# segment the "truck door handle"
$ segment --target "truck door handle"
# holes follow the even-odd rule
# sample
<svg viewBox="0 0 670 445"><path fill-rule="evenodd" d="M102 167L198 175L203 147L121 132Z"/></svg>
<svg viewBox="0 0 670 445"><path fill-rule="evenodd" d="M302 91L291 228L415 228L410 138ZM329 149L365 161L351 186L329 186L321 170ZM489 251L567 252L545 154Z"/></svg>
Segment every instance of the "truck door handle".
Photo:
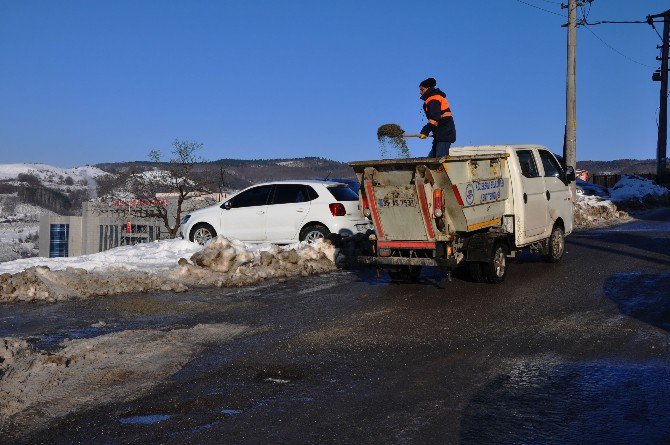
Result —
<svg viewBox="0 0 670 445"><path fill-rule="evenodd" d="M260 210L256 212L258 213L256 214L261 215L265 213L263 210Z"/></svg>
<svg viewBox="0 0 670 445"><path fill-rule="evenodd" d="M300 208L295 211L299 212L304 212L304 209L302 208Z"/></svg>
<svg viewBox="0 0 670 445"><path fill-rule="evenodd" d="M547 201L548 200L550 200L550 196L551 196L549 191L547 189L546 194Z"/></svg>
<svg viewBox="0 0 670 445"><path fill-rule="evenodd" d="M523 193L523 197L524 203L527 203L528 201L528 197L526 193Z"/></svg>

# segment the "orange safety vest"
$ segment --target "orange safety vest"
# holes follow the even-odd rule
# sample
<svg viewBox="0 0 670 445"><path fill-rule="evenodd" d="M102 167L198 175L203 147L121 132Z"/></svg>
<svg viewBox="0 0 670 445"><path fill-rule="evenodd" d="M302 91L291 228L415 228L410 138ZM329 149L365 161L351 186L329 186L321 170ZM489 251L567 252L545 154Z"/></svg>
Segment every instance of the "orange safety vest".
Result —
<svg viewBox="0 0 670 445"><path fill-rule="evenodd" d="M451 111L449 101L444 97L438 94L436 94L429 97L424 101L424 105L423 107L426 114L428 110L428 103L433 100L437 100L440 104L441 118L449 117L453 116ZM429 123L436 126L438 125L438 122L433 120L434 119L429 119Z"/></svg>

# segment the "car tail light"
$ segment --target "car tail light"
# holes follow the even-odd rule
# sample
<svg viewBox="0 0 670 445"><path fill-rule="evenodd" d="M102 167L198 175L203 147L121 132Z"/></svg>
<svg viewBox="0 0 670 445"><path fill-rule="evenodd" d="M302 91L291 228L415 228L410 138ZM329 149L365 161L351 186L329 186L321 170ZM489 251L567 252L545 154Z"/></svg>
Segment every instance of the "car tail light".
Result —
<svg viewBox="0 0 670 445"><path fill-rule="evenodd" d="M329 206L332 216L345 216L346 214L346 210L343 204L341 203L330 203Z"/></svg>
<svg viewBox="0 0 670 445"><path fill-rule="evenodd" d="M453 185L452 188L455 195L457 201L460 206L463 206L463 201L458 188L457 185Z"/></svg>
<svg viewBox="0 0 670 445"><path fill-rule="evenodd" d="M433 205L434 217L439 218L443 216L444 210L443 194L441 188L436 188L433 192Z"/></svg>
<svg viewBox="0 0 670 445"><path fill-rule="evenodd" d="M364 191L362 189L361 192L361 197L362 205L361 212L364 217L369 217L371 216L371 212L369 206L368 200L366 195Z"/></svg>

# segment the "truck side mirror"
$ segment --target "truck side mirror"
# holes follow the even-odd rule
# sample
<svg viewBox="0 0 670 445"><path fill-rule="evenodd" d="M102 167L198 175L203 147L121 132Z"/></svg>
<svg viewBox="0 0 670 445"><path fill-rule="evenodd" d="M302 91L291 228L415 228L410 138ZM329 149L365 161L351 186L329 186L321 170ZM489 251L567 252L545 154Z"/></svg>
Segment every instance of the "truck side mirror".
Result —
<svg viewBox="0 0 670 445"><path fill-rule="evenodd" d="M232 207L232 202L229 200L222 204L220 207L225 210L230 210Z"/></svg>
<svg viewBox="0 0 670 445"><path fill-rule="evenodd" d="M568 166L566 170L566 181L568 184L575 181L576 180L576 176L574 168L572 166Z"/></svg>

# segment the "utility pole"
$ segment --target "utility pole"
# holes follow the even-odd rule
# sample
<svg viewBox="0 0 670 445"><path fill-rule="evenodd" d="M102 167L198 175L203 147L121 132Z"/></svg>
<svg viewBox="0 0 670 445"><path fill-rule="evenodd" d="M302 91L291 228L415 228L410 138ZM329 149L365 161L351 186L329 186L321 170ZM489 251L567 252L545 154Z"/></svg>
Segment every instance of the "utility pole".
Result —
<svg viewBox="0 0 670 445"><path fill-rule="evenodd" d="M658 129L657 152L657 180L665 182L667 150L667 114L668 92L668 59L670 43L670 10L660 14L647 16L647 21L653 25L653 19L663 17L664 21L663 34L663 43L661 47L661 57L656 59L661 60L661 66L660 73L656 72L652 77L653 81L661 81L660 98L660 105Z"/></svg>
<svg viewBox="0 0 670 445"><path fill-rule="evenodd" d="M566 120L563 157L565 162L566 167L571 166L576 169L576 128L577 124L576 119L576 67L577 33L577 9L580 4L577 0L569 0L567 5L562 4L561 7L568 9L568 19L567 62L566 85ZM573 196L576 191L574 181L571 185Z"/></svg>

